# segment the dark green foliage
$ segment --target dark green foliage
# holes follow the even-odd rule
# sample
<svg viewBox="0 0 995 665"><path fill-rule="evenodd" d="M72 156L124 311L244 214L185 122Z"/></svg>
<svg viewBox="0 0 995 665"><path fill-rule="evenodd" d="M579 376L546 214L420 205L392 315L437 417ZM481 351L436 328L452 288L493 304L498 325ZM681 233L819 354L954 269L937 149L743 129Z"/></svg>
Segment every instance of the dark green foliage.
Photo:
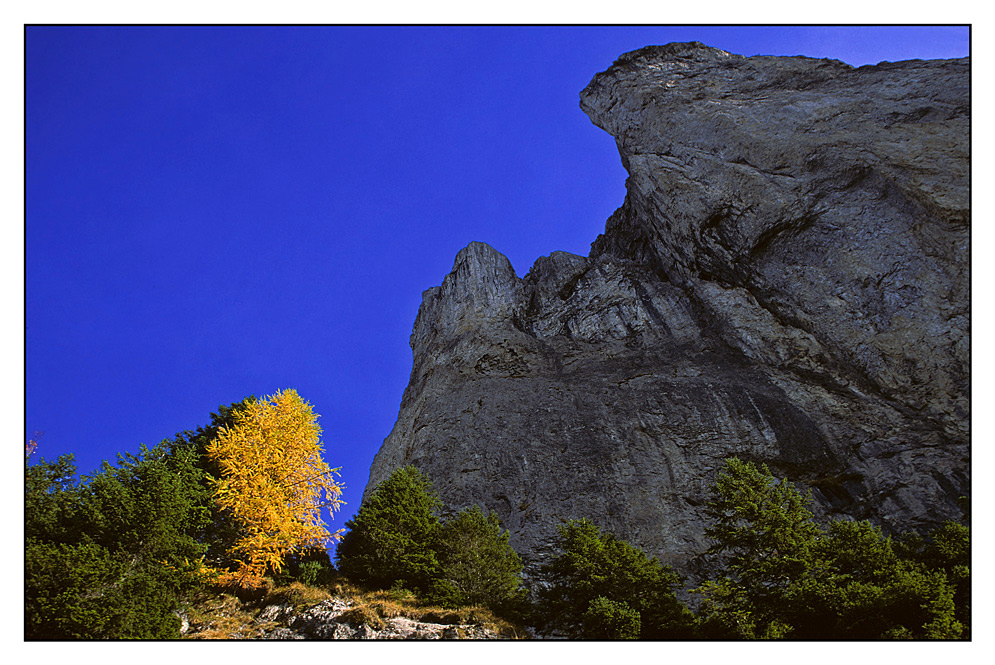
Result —
<svg viewBox="0 0 995 665"><path fill-rule="evenodd" d="M560 527L559 554L542 570L549 585L540 591L534 614L541 631L586 639L786 638L791 639L968 639L970 622L970 528L950 521L930 534L890 538L867 522L836 521L820 528L808 510L809 499L762 467L731 458L717 478L707 534L715 541L708 554L717 574L694 590L703 596L697 619L678 601L675 591L681 581L671 569L584 519ZM77 482L71 455L25 467L25 639L168 639L178 637L179 622L174 612L183 594L197 584L191 573L202 556L215 566L227 566L226 553L239 531L236 524L214 506L209 478L216 473L204 452L221 427L229 423L238 404L220 408L209 426L118 459L116 467L105 463L98 472ZM350 580L375 588L414 589L424 601L446 607L484 605L506 617L522 617L526 593L521 584L522 565L495 513L472 507L443 522L436 516L440 504L427 477L407 466L380 485L351 521L337 554L341 570ZM295 579L309 585L327 585L335 574L327 551L313 550L288 555L284 584Z"/></svg>
<svg viewBox="0 0 995 665"><path fill-rule="evenodd" d="M334 576L334 568L326 550L309 550L302 553L291 553L287 555L285 569L289 574L291 578L309 586L324 586L330 584Z"/></svg>
<svg viewBox="0 0 995 665"><path fill-rule="evenodd" d="M121 552L113 552L94 543L85 542L75 545L34 542L26 546L25 595L25 638L29 640L104 639L169 639L179 637L179 620L172 612L177 606L174 592L178 581L175 573L162 567L145 565Z"/></svg>
<svg viewBox="0 0 995 665"><path fill-rule="evenodd" d="M921 563L926 569L943 573L947 581L953 589L956 619L964 626L963 639L970 639L971 605L970 543L970 528L967 524L948 521L925 538L913 533L904 534L896 543L895 548L899 556L908 560Z"/></svg>
<svg viewBox="0 0 995 665"><path fill-rule="evenodd" d="M411 465L397 470L376 488L354 517L346 522L347 531L337 548L338 571L354 582L376 588L386 589L398 584L424 593L430 589L433 581L439 577L440 568L434 545L440 524L436 512L440 504L428 479Z"/></svg>
<svg viewBox="0 0 995 665"><path fill-rule="evenodd" d="M76 537L68 533L76 530L74 515L79 509L78 491L76 487L75 468L72 454L62 456L54 462L48 462L42 457L37 463L27 466L25 476L25 538L45 541L54 541Z"/></svg>
<svg viewBox="0 0 995 665"><path fill-rule="evenodd" d="M605 616L608 607L616 608L610 615L629 622L633 611L640 617L638 636L645 639L677 639L690 637L693 627L693 616L676 598L675 591L681 580L670 568L649 557L639 549L609 533L604 534L590 521L584 519L569 522L559 528L558 549L562 550L542 571L550 585L540 592L537 610L543 632L560 632L573 637L585 637L585 617ZM592 603L598 598L604 599L592 610ZM611 606L605 605L604 600L617 604ZM629 610L620 607L624 603Z"/></svg>
<svg viewBox="0 0 995 665"><path fill-rule="evenodd" d="M171 450L165 443L151 449L141 445L139 456L120 455L117 468L105 463L84 487L81 521L86 538L111 549L121 550L148 562L157 561L177 565L185 560L195 560L203 554L205 547L198 539L209 518L210 493L200 483L203 473L197 466L198 459L194 451L182 448Z"/></svg>
<svg viewBox="0 0 995 665"><path fill-rule="evenodd" d="M439 578L433 583L431 599L445 607L456 607L468 605L483 605L496 610L509 609L522 601L524 593L521 583L522 562L509 543L510 534L502 531L497 514L492 512L488 515L475 506L464 510L441 525L437 533L436 548L440 569Z"/></svg>
<svg viewBox="0 0 995 665"><path fill-rule="evenodd" d="M337 549L338 570L349 580L375 589L404 588L415 590L424 602L451 608L469 605L483 605L506 616L521 613L525 594L520 577L522 562L510 545L508 532L502 532L496 513L485 514L479 507L467 508L443 523L436 514L440 504L429 479L411 465L397 470L385 481L379 485L353 518L346 523L347 531Z"/></svg>
<svg viewBox="0 0 995 665"><path fill-rule="evenodd" d="M590 603L582 619L582 625L583 637L587 639L613 640L626 639L636 639L640 637L641 623L640 613L632 608L625 602L618 602L599 596Z"/></svg>
<svg viewBox="0 0 995 665"><path fill-rule="evenodd" d="M199 482L207 497L212 493L211 478L218 479L222 474L217 465L207 454L207 447L218 435L222 427L230 427L234 425L236 412L248 403L255 400L255 396L249 396L228 406L220 405L216 413L211 413L210 425L198 427L194 432L189 430L176 435L169 445L172 450L181 450L190 451L195 457L195 466L202 471ZM232 546L240 536L242 526L212 500L206 502L209 517L203 527L198 539L208 547L204 559L212 566L223 569L232 567L237 565L230 553Z"/></svg>
<svg viewBox="0 0 995 665"><path fill-rule="evenodd" d="M954 601L956 609L956 618L965 627L964 638L970 639L971 605L970 541L970 527L965 524L959 524L955 522L947 522L933 534L933 542L927 549L924 561L926 566L944 572L948 581L954 590Z"/></svg>
<svg viewBox="0 0 995 665"><path fill-rule="evenodd" d="M777 481L766 469L731 458L716 482L717 499L709 506L715 523L706 531L716 542L710 551L720 563L720 577L704 582L697 590L704 598L700 611L705 637L736 638L847 639L958 639L964 630L955 607L955 586L949 582L954 570L970 576L966 567L967 533L949 526L936 533L929 547L917 536L898 548L869 522L833 521L824 531L816 525L807 509L808 500L785 481Z"/></svg>
<svg viewBox="0 0 995 665"><path fill-rule="evenodd" d="M830 524L826 535L818 540L813 550L815 562L809 575L797 581L791 591L787 604L792 610L784 619L792 625L791 637L817 639L878 639L896 636L914 638L957 638L961 631L954 620L953 589L948 587L942 574L929 571L919 563L901 559L896 555L890 539L868 523L838 521Z"/></svg>
<svg viewBox="0 0 995 665"><path fill-rule="evenodd" d="M782 619L785 596L792 583L806 575L812 563L811 550L820 532L808 508L810 497L801 495L789 482L776 480L765 467L730 458L716 480L716 497L708 505L708 514L714 522L705 532L715 543L708 552L721 572L719 579L707 581L696 590L703 595L702 613L707 633L716 637L773 638L785 636L788 630Z"/></svg>
<svg viewBox="0 0 995 665"><path fill-rule="evenodd" d="M172 612L177 606L177 597L190 581L184 570L205 551L196 537L203 529L208 513L195 455L187 450L171 450L165 443L151 449L142 446L140 454L120 456L117 468L105 463L97 473L79 483L71 481L74 470L68 457L51 464L42 460L26 469L25 637L29 639L158 638L178 637L179 622Z"/></svg>

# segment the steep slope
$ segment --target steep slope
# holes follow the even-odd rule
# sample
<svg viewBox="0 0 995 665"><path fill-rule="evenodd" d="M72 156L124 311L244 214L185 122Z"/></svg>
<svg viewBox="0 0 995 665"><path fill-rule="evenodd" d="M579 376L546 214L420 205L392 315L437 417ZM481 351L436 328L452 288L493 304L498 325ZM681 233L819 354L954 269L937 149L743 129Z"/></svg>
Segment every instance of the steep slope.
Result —
<svg viewBox="0 0 995 665"><path fill-rule="evenodd" d="M586 257L559 252L540 258L522 280L504 256L483 243L470 243L440 286L426 290L411 339L415 362L396 425L374 460L367 493L401 465L413 464L429 474L450 510L474 503L496 509L531 570L548 554L557 523L584 516L680 568L705 547L703 509L715 472L731 454L763 462L814 492L818 513L871 519L889 529L921 528L958 515L956 498L969 492L969 61L903 61L856 69L838 61L793 57L742 57L691 42L646 48L622 56L581 93L581 109L615 138L628 176L626 198Z"/></svg>

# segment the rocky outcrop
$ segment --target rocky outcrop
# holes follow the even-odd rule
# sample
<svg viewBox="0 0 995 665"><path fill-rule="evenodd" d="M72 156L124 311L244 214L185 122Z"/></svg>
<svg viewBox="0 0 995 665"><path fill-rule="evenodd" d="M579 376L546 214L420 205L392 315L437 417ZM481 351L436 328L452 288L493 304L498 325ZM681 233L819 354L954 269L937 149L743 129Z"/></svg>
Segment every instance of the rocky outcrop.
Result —
<svg viewBox="0 0 995 665"><path fill-rule="evenodd" d="M627 195L586 258L558 251L540 259L521 280L505 257L484 243L472 243L458 254L451 274L424 295L411 339L415 362L396 425L374 460L367 493L399 466L412 463L430 475L448 509L477 503L497 511L531 570L548 555L557 523L584 516L680 568L705 547L703 507L716 471L731 454L758 461L812 491L818 515L868 518L889 530L925 528L959 515L956 497L969 493L969 61L911 61L854 68L838 61L793 57L743 57L693 43L646 48L624 55L581 92L581 108L615 139L628 174Z"/></svg>
<svg viewBox="0 0 995 665"><path fill-rule="evenodd" d="M249 624L244 625L241 631L229 635L228 639L294 640L395 640L506 639L499 634L480 625L457 623L437 623L401 616L382 618L375 613L356 611L360 607L344 598L334 597L312 605L297 607L287 603L266 605ZM210 624L191 626L186 615L180 615L182 625L181 634L191 640L210 634L214 627Z"/></svg>

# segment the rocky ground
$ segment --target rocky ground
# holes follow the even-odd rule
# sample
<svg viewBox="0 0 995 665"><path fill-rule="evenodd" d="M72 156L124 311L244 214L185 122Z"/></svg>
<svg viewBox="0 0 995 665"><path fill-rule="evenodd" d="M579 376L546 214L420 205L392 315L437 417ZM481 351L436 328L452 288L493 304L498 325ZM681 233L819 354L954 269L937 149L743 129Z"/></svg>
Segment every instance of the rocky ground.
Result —
<svg viewBox="0 0 995 665"><path fill-rule="evenodd" d="M335 595L322 590L295 584L268 594L264 599L244 601L228 594L203 596L180 611L181 634L184 639L237 640L488 640L526 637L524 632L476 608L453 610L423 607L391 599L389 592Z"/></svg>

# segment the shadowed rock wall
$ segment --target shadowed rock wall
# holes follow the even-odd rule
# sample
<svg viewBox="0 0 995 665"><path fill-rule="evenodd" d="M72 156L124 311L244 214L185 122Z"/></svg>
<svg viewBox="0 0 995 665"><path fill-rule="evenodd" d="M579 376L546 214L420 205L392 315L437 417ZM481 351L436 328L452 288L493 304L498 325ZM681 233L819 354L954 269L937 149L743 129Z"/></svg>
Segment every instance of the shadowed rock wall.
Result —
<svg viewBox="0 0 995 665"><path fill-rule="evenodd" d="M911 61L855 68L837 61L794 57L744 57L692 43L649 47L622 56L581 93L581 107L599 127L614 135L627 173L627 196L586 258L558 251L539 259L521 280L504 255L477 241L461 251L443 285L426 290L411 339L415 362L396 425L373 462L367 493L399 466L413 464L429 474L449 510L476 503L497 511L531 570L548 555L557 523L584 516L681 569L705 547L703 509L715 472L731 454L767 463L776 472L813 490L818 515L868 518L890 530L927 527L959 515L956 498L969 493L969 60Z"/></svg>

